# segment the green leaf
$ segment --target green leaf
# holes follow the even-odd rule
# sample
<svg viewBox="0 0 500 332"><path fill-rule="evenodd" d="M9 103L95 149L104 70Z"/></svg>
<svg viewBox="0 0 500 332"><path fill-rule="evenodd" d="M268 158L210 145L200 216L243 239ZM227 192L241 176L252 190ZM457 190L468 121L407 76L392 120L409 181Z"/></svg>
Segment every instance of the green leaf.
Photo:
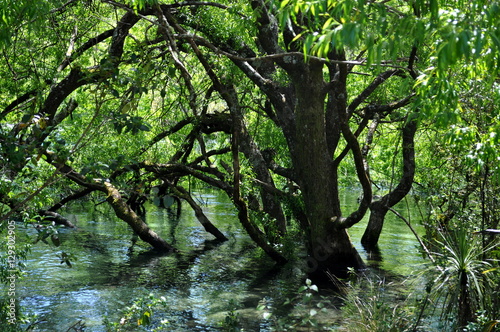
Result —
<svg viewBox="0 0 500 332"><path fill-rule="evenodd" d="M280 9L282 9L288 5L290 1L291 0L286 0L282 1L280 5Z"/></svg>
<svg viewBox="0 0 500 332"><path fill-rule="evenodd" d="M151 323L151 313L148 309L148 311L145 311L142 316L142 324L145 325L150 325Z"/></svg>
<svg viewBox="0 0 500 332"><path fill-rule="evenodd" d="M303 292L309 288L306 286L302 286L300 287L299 287L298 291L299 293Z"/></svg>
<svg viewBox="0 0 500 332"><path fill-rule="evenodd" d="M323 31L329 29L331 29L331 26L334 21L335 20L331 17L327 19L323 25L322 28Z"/></svg>

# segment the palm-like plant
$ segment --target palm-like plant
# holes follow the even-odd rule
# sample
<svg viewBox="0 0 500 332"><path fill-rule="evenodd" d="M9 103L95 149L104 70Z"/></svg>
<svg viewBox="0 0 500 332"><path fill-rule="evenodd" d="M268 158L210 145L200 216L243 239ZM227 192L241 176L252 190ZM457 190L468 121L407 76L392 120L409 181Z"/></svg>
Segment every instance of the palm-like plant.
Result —
<svg viewBox="0 0 500 332"><path fill-rule="evenodd" d="M440 233L441 240L436 241L441 250L435 254L439 259L435 261L439 272L437 277L434 280L434 292L438 300L442 300L443 306L443 318L452 318L452 314L456 314L456 322L459 327L464 327L469 322L473 321L476 310L483 309L484 292L489 280L487 276L484 272L490 268L491 264L487 261L483 259L484 255L488 248L483 248L478 238L470 233L466 228L461 228L456 230L444 233Z"/></svg>

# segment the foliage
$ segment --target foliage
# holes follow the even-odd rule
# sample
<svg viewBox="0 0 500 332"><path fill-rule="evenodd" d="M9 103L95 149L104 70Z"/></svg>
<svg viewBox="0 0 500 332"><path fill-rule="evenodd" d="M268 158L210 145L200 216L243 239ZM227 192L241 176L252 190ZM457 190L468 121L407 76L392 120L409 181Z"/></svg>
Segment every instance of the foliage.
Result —
<svg viewBox="0 0 500 332"><path fill-rule="evenodd" d="M491 332L495 331L495 326L499 324L500 322L499 320L493 320L489 319L483 311L481 311L476 313L476 322L474 322L468 323L464 331L469 332Z"/></svg>
<svg viewBox="0 0 500 332"><path fill-rule="evenodd" d="M219 325L222 330L222 331L229 332L234 332L241 331L240 326L239 318L239 314L236 310L236 304L235 302L232 298L229 302L230 309L222 322L219 322Z"/></svg>
<svg viewBox="0 0 500 332"><path fill-rule="evenodd" d="M170 207L173 193L189 202L204 228L218 234L190 193L194 182L220 189L233 199L241 225L258 245L278 262L285 262L286 248L300 230L311 258L326 238L342 251L329 258L348 257L345 269L360 264L345 230L359 222L372 206L372 187L396 189L406 194L416 178L433 210L428 223L429 239L438 235L431 230L439 228L446 232L469 222L475 231L499 227L500 214L497 194L499 187L499 126L500 12L498 1L415 0L411 1L314 0L189 2L146 0L106 1L3 1L0 5L1 90L0 113L0 216L8 221L25 214L35 218L39 211L59 207L59 202L92 192L113 206L117 214L137 230L150 230L137 215L146 198ZM490 239L482 235L480 252L458 238L440 241L444 281L465 273L473 286L472 303L480 309L480 259ZM363 197L353 211L340 206L339 187L348 185L363 187ZM51 225L39 230L39 240L57 242L57 229ZM377 308L375 303L359 303L361 310L379 309L386 322L393 308ZM149 321L143 305L131 309L141 322ZM416 131L407 142L403 137L410 124L415 124ZM74 258L63 251L61 261L69 266ZM309 319L299 323L313 326L312 310ZM311 283L298 293L313 292ZM416 155L405 151L415 143ZM233 314L227 324L238 319Z"/></svg>
<svg viewBox="0 0 500 332"><path fill-rule="evenodd" d="M296 39L303 37L304 53L325 57L333 49L340 50L346 46L352 49L363 49L368 52L367 57L368 64L375 62L380 63L388 54L394 59L402 49L408 48L408 40L399 37L405 33L415 37L414 43L419 44L432 38L435 44L429 45L437 63L436 69L443 71L463 59L479 60L485 54L488 67L498 66L498 60L492 53L497 53L500 45L495 27L498 22L498 3L479 1L468 2L446 1L414 1L411 6L403 6L400 2L333 1L316 1L288 0L280 2L281 15L280 19L282 26L290 19L305 30ZM485 18L475 25L478 16Z"/></svg>
<svg viewBox="0 0 500 332"><path fill-rule="evenodd" d="M328 297L318 295L319 289L317 285L313 284L310 279L306 279L303 285L299 287L293 297L286 299L282 305L284 307L291 308L286 315L282 315L274 311L279 311L270 304L266 299L262 299L257 307L257 311L262 311L262 315L263 319L270 322L272 328L281 331L294 331L304 329L310 329L319 330L328 329L328 326L323 325L318 317L321 314L329 315L334 307L331 301Z"/></svg>
<svg viewBox="0 0 500 332"><path fill-rule="evenodd" d="M423 303L412 303L412 295L403 294L399 294L396 301L390 298L391 289L407 287L406 285L400 285L394 282L388 282L382 279L374 280L370 277L362 277L357 281L348 285L343 298L344 304L341 309L343 314L347 331L377 331L381 332L390 331L398 332L401 331L416 331L419 326L418 313L418 306Z"/></svg>
<svg viewBox="0 0 500 332"><path fill-rule="evenodd" d="M2 1L0 5L0 49L9 46L12 41L12 35L16 34L18 30L22 27L23 23L27 21L32 21L36 22L38 18L43 16L49 13L49 10L62 4L62 1L21 1L10 0L6 1ZM34 25L33 28L41 28L37 25Z"/></svg>
<svg viewBox="0 0 500 332"><path fill-rule="evenodd" d="M442 303L442 317L444 321L451 320L456 328L463 327L476 319L474 314L479 311L483 311L487 308L492 309L488 304L493 300L491 293L494 285L494 280L488 271L492 272L492 262L485 258L492 247L483 248L479 237L471 237L470 232L466 227L440 234L442 240L436 240L438 252L435 253L438 274L432 282L432 294L435 303Z"/></svg>
<svg viewBox="0 0 500 332"><path fill-rule="evenodd" d="M147 296L139 298L129 307L125 308L121 314L122 316L119 322L112 322L107 318L105 319L106 331L108 332L131 331L149 331L153 332L166 330L164 329L168 327L169 321L162 319L158 322L154 319L153 314L155 310L161 310L169 305L164 297L157 298L152 293Z"/></svg>

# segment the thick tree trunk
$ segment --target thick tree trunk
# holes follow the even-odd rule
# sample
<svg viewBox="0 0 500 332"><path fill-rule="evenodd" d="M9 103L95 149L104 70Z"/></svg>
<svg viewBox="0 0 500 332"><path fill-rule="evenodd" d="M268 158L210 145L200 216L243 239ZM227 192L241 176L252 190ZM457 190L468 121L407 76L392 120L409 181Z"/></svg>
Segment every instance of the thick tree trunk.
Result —
<svg viewBox="0 0 500 332"><path fill-rule="evenodd" d="M294 152L292 156L294 166L302 193L309 225L308 234L308 264L310 276L318 281L327 277L326 272L341 276L345 275L349 268L359 268L363 266L361 258L353 246L345 229L338 229L334 227L335 220L341 217L340 205L338 201L338 188L335 181L332 157L329 152L326 134L324 104L325 97L323 86L322 65L310 63L297 75L293 77L297 95L296 118L296 132Z"/></svg>
<svg viewBox="0 0 500 332"><path fill-rule="evenodd" d="M460 295L459 294L458 313L458 325L460 329L464 329L468 323L474 321L474 314L471 302L471 298L469 292L469 286L470 288L468 277L466 271L460 271L459 281L460 283L459 289Z"/></svg>
<svg viewBox="0 0 500 332"><path fill-rule="evenodd" d="M359 254L352 243L346 229L335 229L332 227L324 234L318 234L310 239L311 246L307 260L307 265L309 277L317 283L330 282L330 274L342 278L347 277L350 269L359 270L365 266Z"/></svg>

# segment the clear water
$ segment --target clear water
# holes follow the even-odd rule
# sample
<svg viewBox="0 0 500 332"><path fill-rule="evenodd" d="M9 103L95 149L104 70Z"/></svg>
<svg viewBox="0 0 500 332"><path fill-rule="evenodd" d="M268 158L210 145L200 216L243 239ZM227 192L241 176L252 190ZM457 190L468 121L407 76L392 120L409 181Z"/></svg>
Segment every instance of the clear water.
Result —
<svg viewBox="0 0 500 332"><path fill-rule="evenodd" d="M97 210L91 205L81 206L77 204L62 213L76 225L77 229L60 229L61 247L55 247L40 242L33 246L27 264L26 277L18 286L17 292L24 309L39 316L41 322L37 324L39 331L65 331L78 320L84 321L87 327L86 331L105 331L104 318L118 323L123 308L131 305L134 299L152 293L157 297L164 296L168 304L153 316L168 320L168 331L218 331L229 310L236 309L240 320L247 331L266 331L269 323L261 317L263 313L255 310L260 300L265 299L269 306L282 313L288 309L280 305L302 285L304 276L298 267L291 265L276 271L272 268L274 263L262 253L248 237L240 225L231 204L223 193L207 192L196 195L207 216L230 240L220 244L214 243L211 235L206 233L188 207L184 206L180 220L175 220L163 209L159 209L152 205L147 206L147 223L161 236L181 251L177 254L160 255L149 252L147 244L140 242L130 250L132 233L125 223L117 219L102 206ZM406 276L419 268L423 261L417 250L418 243L404 222L389 214L380 242L382 262L367 262L384 272ZM359 240L366 224L366 220L351 229L350 233L354 243L363 255ZM71 268L60 262L59 256L62 250L76 258ZM343 205L349 207L355 204L358 192L346 193ZM397 210L409 217L406 207L403 203ZM332 319L333 311L328 319Z"/></svg>

